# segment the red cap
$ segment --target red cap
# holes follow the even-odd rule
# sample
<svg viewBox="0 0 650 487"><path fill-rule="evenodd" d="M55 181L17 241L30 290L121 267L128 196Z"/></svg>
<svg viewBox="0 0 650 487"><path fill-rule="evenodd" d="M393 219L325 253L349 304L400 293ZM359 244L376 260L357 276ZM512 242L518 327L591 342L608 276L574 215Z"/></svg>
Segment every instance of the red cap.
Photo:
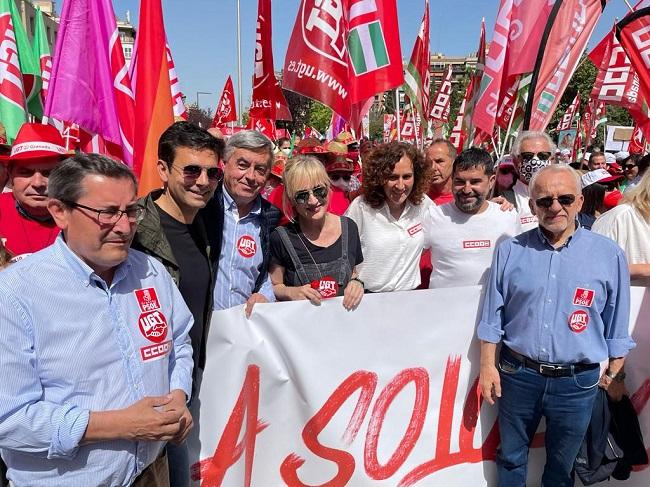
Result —
<svg viewBox="0 0 650 487"><path fill-rule="evenodd" d="M21 127L14 141L8 161L15 163L31 163L42 159L58 157L62 160L68 156L67 152L64 146L63 138L57 129L51 125L34 123L25 123Z"/></svg>
<svg viewBox="0 0 650 487"><path fill-rule="evenodd" d="M620 201L623 197L622 193L618 190L613 190L615 191L607 192L605 195L603 203L606 208L609 209L616 207Z"/></svg>

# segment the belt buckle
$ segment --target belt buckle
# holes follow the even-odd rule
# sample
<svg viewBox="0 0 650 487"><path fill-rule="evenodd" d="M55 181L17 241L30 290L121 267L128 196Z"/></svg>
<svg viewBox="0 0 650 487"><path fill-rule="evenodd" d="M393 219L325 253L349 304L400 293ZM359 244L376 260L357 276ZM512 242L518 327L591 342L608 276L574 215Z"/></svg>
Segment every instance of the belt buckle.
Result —
<svg viewBox="0 0 650 487"><path fill-rule="evenodd" d="M555 374L558 369L558 367L554 365L540 363L539 366L539 373L543 375L547 375L551 376Z"/></svg>

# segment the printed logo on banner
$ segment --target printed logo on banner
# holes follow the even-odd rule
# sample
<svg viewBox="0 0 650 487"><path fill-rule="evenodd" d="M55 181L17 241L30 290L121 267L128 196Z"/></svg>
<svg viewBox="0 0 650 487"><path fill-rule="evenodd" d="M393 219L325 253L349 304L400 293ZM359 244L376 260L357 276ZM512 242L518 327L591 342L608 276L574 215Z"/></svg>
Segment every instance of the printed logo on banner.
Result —
<svg viewBox="0 0 650 487"><path fill-rule="evenodd" d="M171 349L171 340L163 343L147 346L141 348L141 357L143 361L157 360L163 357L169 353Z"/></svg>
<svg viewBox="0 0 650 487"><path fill-rule="evenodd" d="M164 341L167 335L168 330L168 326L166 318L160 310L156 310L154 311L141 313L138 320L140 330L144 337L153 342L160 343Z"/></svg>
<svg viewBox="0 0 650 487"><path fill-rule="evenodd" d="M320 55L335 62L347 67L345 56L346 49L344 36L343 13L343 1L304 0L302 4L302 34L305 44L315 52Z"/></svg>
<svg viewBox="0 0 650 487"><path fill-rule="evenodd" d="M160 309L160 304L158 300L155 288L142 288L144 289L135 290L134 293L139 306L142 312L147 312L156 310Z"/></svg>
<svg viewBox="0 0 650 487"><path fill-rule="evenodd" d="M587 327L589 320L589 316L587 312L583 310L577 310L572 313L569 317L568 323L569 327L572 331L576 333L580 333L584 331Z"/></svg>
<svg viewBox="0 0 650 487"><path fill-rule="evenodd" d="M489 240L469 240L467 241L463 241L463 248L466 249L475 249L490 248L491 246L491 241Z"/></svg>
<svg viewBox="0 0 650 487"><path fill-rule="evenodd" d="M417 224L407 229L409 236L412 236L423 230L422 224L420 223Z"/></svg>
<svg viewBox="0 0 650 487"><path fill-rule="evenodd" d="M241 255L246 258L250 258L254 256L256 252L257 248L256 242L251 236L247 235L242 235L244 236L240 237L237 243L237 249L240 254Z"/></svg>
<svg viewBox="0 0 650 487"><path fill-rule="evenodd" d="M330 276L325 276L319 280L315 280L310 283L311 287L319 292L323 298L327 299L328 298L336 297L338 293L339 286L335 279Z"/></svg>
<svg viewBox="0 0 650 487"><path fill-rule="evenodd" d="M593 290L581 288L576 288L574 295L573 302L574 305L589 307L591 307L595 296L595 291Z"/></svg>

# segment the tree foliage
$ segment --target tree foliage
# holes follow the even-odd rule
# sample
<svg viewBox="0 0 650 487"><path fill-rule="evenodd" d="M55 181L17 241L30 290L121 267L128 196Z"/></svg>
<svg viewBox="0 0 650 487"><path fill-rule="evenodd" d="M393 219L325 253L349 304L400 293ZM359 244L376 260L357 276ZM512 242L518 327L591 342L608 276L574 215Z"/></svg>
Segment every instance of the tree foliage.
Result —
<svg viewBox="0 0 650 487"><path fill-rule="evenodd" d="M194 104L187 107L188 121L205 129L209 128L212 122L213 118L212 108L203 109Z"/></svg>

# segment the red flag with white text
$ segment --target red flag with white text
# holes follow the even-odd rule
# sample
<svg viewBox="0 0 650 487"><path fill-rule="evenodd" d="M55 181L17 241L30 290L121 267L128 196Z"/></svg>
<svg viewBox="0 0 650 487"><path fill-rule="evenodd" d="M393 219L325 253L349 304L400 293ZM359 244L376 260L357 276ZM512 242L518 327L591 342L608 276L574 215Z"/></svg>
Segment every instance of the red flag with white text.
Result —
<svg viewBox="0 0 650 487"><path fill-rule="evenodd" d="M236 106L235 101L234 90L231 76L228 76L222 92L222 94L216 108L214 118L211 127L222 127L228 122L233 122L237 120Z"/></svg>
<svg viewBox="0 0 650 487"><path fill-rule="evenodd" d="M173 107L175 117L179 117L187 121L188 115L183 100L184 96L180 89L180 84L175 69L174 61L173 60L171 51L168 42L166 46L170 81Z"/></svg>
<svg viewBox="0 0 650 487"><path fill-rule="evenodd" d="M567 108L564 115L560 120L557 127L557 131L566 130L570 129L573 121L575 117L579 110L580 104L580 96L579 91L572 102Z"/></svg>
<svg viewBox="0 0 650 487"><path fill-rule="evenodd" d="M449 118L452 87L452 65L450 64L443 80L435 96L432 98L431 109L429 116L431 121L435 123L444 123L448 122Z"/></svg>

